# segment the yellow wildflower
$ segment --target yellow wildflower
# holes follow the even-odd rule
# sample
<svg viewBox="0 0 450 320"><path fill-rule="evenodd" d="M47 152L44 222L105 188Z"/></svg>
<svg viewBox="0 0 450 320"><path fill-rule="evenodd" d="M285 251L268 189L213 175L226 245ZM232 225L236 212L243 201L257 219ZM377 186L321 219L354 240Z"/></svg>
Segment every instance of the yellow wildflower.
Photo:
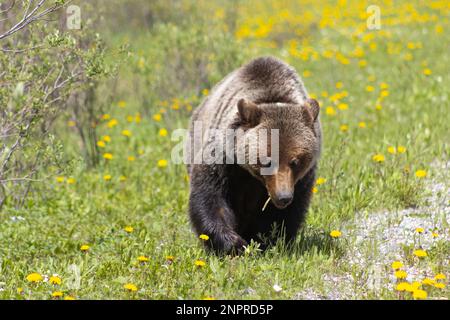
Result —
<svg viewBox="0 0 450 320"><path fill-rule="evenodd" d="M394 261L391 266L394 270L397 270L403 267L403 263L400 261Z"/></svg>
<svg viewBox="0 0 450 320"><path fill-rule="evenodd" d="M135 161L135 157L133 156L129 156L128 155L127 160L131 162Z"/></svg>
<svg viewBox="0 0 450 320"><path fill-rule="evenodd" d="M341 231L337 230L333 230L330 232L330 236L333 238L337 238L341 237L342 234Z"/></svg>
<svg viewBox="0 0 450 320"><path fill-rule="evenodd" d="M389 146L387 149L388 153L393 154L397 153L396 152L396 148L392 146Z"/></svg>
<svg viewBox="0 0 450 320"><path fill-rule="evenodd" d="M434 278L436 279L434 280L444 280L446 279L446 275L442 273L437 273L439 274L436 274Z"/></svg>
<svg viewBox="0 0 450 320"><path fill-rule="evenodd" d="M380 154L375 154L372 158L373 161L376 162L380 163L385 161L385 159L384 155Z"/></svg>
<svg viewBox="0 0 450 320"><path fill-rule="evenodd" d="M165 128L161 128L159 131L159 136L163 137L167 136L168 132Z"/></svg>
<svg viewBox="0 0 450 320"><path fill-rule="evenodd" d="M343 132L347 132L349 128L348 125L344 124L340 126L340 131Z"/></svg>
<svg viewBox="0 0 450 320"><path fill-rule="evenodd" d="M407 277L407 273L406 272L402 270L399 270L394 273L394 274L397 279L405 279Z"/></svg>
<svg viewBox="0 0 450 320"><path fill-rule="evenodd" d="M107 124L108 128L112 128L118 124L118 123L117 119L111 119Z"/></svg>
<svg viewBox="0 0 450 320"><path fill-rule="evenodd" d="M205 234L201 234L200 236L199 234L199 238L205 241L209 240L209 236Z"/></svg>
<svg viewBox="0 0 450 320"><path fill-rule="evenodd" d="M157 166L161 168L167 167L168 163L167 160L163 159L162 159L158 161Z"/></svg>
<svg viewBox="0 0 450 320"><path fill-rule="evenodd" d="M121 134L124 136L129 137L132 135L131 131L124 129L126 130L122 130Z"/></svg>
<svg viewBox="0 0 450 320"><path fill-rule="evenodd" d="M416 228L415 231L420 234L424 232L424 228L418 227L420 228Z"/></svg>
<svg viewBox="0 0 450 320"><path fill-rule="evenodd" d="M124 285L124 289L125 289L131 292L136 292L138 290L137 286L131 283L128 283Z"/></svg>
<svg viewBox="0 0 450 320"><path fill-rule="evenodd" d="M63 296L63 292L59 291L56 291L52 293L52 297L57 298L59 298Z"/></svg>
<svg viewBox="0 0 450 320"><path fill-rule="evenodd" d="M400 153L405 153L406 151L406 147L402 146L398 146L397 151Z"/></svg>
<svg viewBox="0 0 450 320"><path fill-rule="evenodd" d="M43 280L43 277L38 273L32 273L30 274L26 277L27 281L34 283L35 283L39 282Z"/></svg>
<svg viewBox="0 0 450 320"><path fill-rule="evenodd" d="M126 102L122 100L118 102L118 107L123 108L127 107L126 106Z"/></svg>
<svg viewBox="0 0 450 320"><path fill-rule="evenodd" d="M205 261L201 260L197 260L194 262L195 266L196 266L200 268L205 266L206 265Z"/></svg>
<svg viewBox="0 0 450 320"><path fill-rule="evenodd" d="M366 128L366 123L362 121L358 123L358 127L361 128Z"/></svg>
<svg viewBox="0 0 450 320"><path fill-rule="evenodd" d="M432 73L432 72L429 68L425 68L423 71L423 74L428 76L429 75L433 74Z"/></svg>
<svg viewBox="0 0 450 320"><path fill-rule="evenodd" d="M140 262L148 262L149 260L149 258L145 256L140 256L136 259Z"/></svg>
<svg viewBox="0 0 450 320"><path fill-rule="evenodd" d="M57 176L56 179L57 182L60 183L64 182L65 178L62 176Z"/></svg>
<svg viewBox="0 0 450 320"><path fill-rule="evenodd" d="M103 156L103 158L109 160L113 159L113 155L110 153L104 153Z"/></svg>
<svg viewBox="0 0 450 320"><path fill-rule="evenodd" d="M414 290L413 293L413 298L417 300L422 300L427 298L427 292L423 290L419 290L421 289L417 290Z"/></svg>
<svg viewBox="0 0 450 320"><path fill-rule="evenodd" d="M316 185L320 185L325 183L326 181L326 179L322 177L319 177L316 181Z"/></svg>
<svg viewBox="0 0 450 320"><path fill-rule="evenodd" d="M131 226L127 226L124 228L124 232L125 231L128 233L132 233L134 230L135 229Z"/></svg>
<svg viewBox="0 0 450 320"><path fill-rule="evenodd" d="M155 114L154 116L153 114L153 119L158 122L162 120L162 118L161 114Z"/></svg>
<svg viewBox="0 0 450 320"><path fill-rule="evenodd" d="M67 179L67 183L69 184L73 184L77 181L73 178L71 177Z"/></svg>
<svg viewBox="0 0 450 320"><path fill-rule="evenodd" d="M444 289L446 285L443 283L434 283L433 286L439 289Z"/></svg>
<svg viewBox="0 0 450 320"><path fill-rule="evenodd" d="M74 300L76 299L72 296L66 296L65 295L64 300Z"/></svg>
<svg viewBox="0 0 450 320"><path fill-rule="evenodd" d="M104 148L106 145L104 141L102 140L101 140L97 142L97 146L101 148Z"/></svg>
<svg viewBox="0 0 450 320"><path fill-rule="evenodd" d="M106 142L110 142L111 141L111 137L108 135L104 135L103 137L102 135L102 140Z"/></svg>
<svg viewBox="0 0 450 320"><path fill-rule="evenodd" d="M110 181L112 178L112 176L108 174L106 175L104 175L103 178L105 181Z"/></svg>
<svg viewBox="0 0 450 320"><path fill-rule="evenodd" d="M374 91L375 88L373 86L369 85L367 86L366 87L366 91L370 92Z"/></svg>
<svg viewBox="0 0 450 320"><path fill-rule="evenodd" d="M326 115L333 116L337 113L336 112L334 108L330 106L328 107L327 107L325 111Z"/></svg>
<svg viewBox="0 0 450 320"><path fill-rule="evenodd" d="M408 282L401 282L397 284L396 289L398 291L412 291L411 286Z"/></svg>
<svg viewBox="0 0 450 320"><path fill-rule="evenodd" d="M101 117L102 120L109 120L110 119L110 115L108 114L103 114Z"/></svg>
<svg viewBox="0 0 450 320"><path fill-rule="evenodd" d="M52 284L60 285L61 283L61 278L57 276L51 276L49 279L49 283Z"/></svg>
<svg viewBox="0 0 450 320"><path fill-rule="evenodd" d="M427 252L425 250L419 249L417 250L416 250L412 253L416 256L420 258L426 257L427 256Z"/></svg>
<svg viewBox="0 0 450 320"><path fill-rule="evenodd" d="M72 120L71 120L67 122L67 125L70 127L74 127L76 124L76 122Z"/></svg>
<svg viewBox="0 0 450 320"><path fill-rule="evenodd" d="M337 109L343 110L347 110L348 108L348 104L344 103L339 103L337 107L339 108Z"/></svg>
<svg viewBox="0 0 450 320"><path fill-rule="evenodd" d="M81 251L86 252L90 249L90 246L86 244L84 246L83 244L80 248Z"/></svg>
<svg viewBox="0 0 450 320"><path fill-rule="evenodd" d="M415 172L415 176L419 178L423 178L427 176L427 172L424 170L418 170Z"/></svg>

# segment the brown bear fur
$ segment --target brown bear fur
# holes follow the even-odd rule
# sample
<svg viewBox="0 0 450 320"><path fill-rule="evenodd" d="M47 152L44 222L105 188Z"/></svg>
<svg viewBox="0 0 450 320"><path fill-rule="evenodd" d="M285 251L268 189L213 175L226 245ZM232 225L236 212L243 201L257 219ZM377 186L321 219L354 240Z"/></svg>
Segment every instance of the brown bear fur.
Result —
<svg viewBox="0 0 450 320"><path fill-rule="evenodd" d="M240 252L251 240L260 242L263 248L281 236L288 242L294 239L304 219L309 205L315 178L315 173L321 149L321 131L319 119L319 107L316 101L309 98L301 80L294 69L285 63L273 57L262 57L254 60L231 73L213 88L210 94L195 111L192 117L190 137L193 142L193 122L201 122L204 128L201 143L204 148L217 143L217 137L208 133L208 129L242 129L247 137L255 134L256 129L279 129L279 165L275 175L263 176L258 172L263 164L230 164L224 163L200 164L189 164L190 184L189 213L192 225L197 234L205 234L210 237L204 244L218 253ZM190 144L187 148L191 162L194 152ZM272 202L262 211L269 194ZM278 226L278 232L274 232L274 226Z"/></svg>

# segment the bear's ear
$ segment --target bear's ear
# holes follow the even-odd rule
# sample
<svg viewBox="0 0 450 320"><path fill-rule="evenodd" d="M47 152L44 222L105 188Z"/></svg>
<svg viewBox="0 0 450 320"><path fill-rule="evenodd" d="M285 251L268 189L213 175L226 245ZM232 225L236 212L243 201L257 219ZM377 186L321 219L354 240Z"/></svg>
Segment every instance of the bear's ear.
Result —
<svg viewBox="0 0 450 320"><path fill-rule="evenodd" d="M308 111L312 117L314 123L314 120L315 122L319 114L320 108L319 103L316 101L318 100L312 99L311 98L306 100L305 107Z"/></svg>
<svg viewBox="0 0 450 320"><path fill-rule="evenodd" d="M261 115L261 111L258 106L254 103L248 100L244 99L240 99L237 104L238 111L241 121L245 124L252 126L256 126L259 122Z"/></svg>

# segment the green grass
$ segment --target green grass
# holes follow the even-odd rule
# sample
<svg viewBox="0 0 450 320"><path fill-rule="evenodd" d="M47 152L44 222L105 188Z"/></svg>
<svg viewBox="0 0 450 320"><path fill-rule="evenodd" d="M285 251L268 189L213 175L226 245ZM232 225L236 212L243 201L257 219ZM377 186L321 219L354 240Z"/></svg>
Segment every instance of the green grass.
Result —
<svg viewBox="0 0 450 320"><path fill-rule="evenodd" d="M384 261L377 251L380 244L377 239L357 248L351 232L344 232L341 238L333 239L328 235L332 229L347 230L357 212L365 212L369 215L380 210L397 210L424 205L425 185L443 173L431 166L432 160L448 161L450 152L449 140L450 104L448 33L435 34L433 23L386 27L392 34L392 38L376 37L377 51L369 52L368 43L358 42L333 30L328 33L314 32L310 39L319 53L325 50L324 38L331 39L341 52L350 52L359 44L366 49L367 66L361 69L356 58L348 65L324 58L306 61L287 55L288 45L266 49L256 41L243 54L242 60L264 54L274 54L291 63L301 74L308 69L312 76L304 78L306 88L320 100L324 142L319 174L326 182L318 187L305 225L293 250L288 250L280 244L263 253L254 249L242 256L220 258L206 253L190 228L187 214L188 184L184 166L170 163L164 169L157 166L158 159L170 159L171 150L175 143L170 141L170 132L177 127L187 127L190 112L167 109L160 123L151 118L161 107L155 104L144 106L139 94L135 95L130 85L135 80L131 67L125 66L121 73L116 101L125 99L127 106L119 109L116 102L106 111L120 123L113 128L107 128L106 121L98 128L99 136L107 134L113 138L101 152L111 152L115 158L108 161L103 159L98 167L88 169L78 154L76 135L61 122L54 132L63 143L67 158L76 160L66 176L76 178L75 184L59 183L52 176L46 183L45 192L33 194L23 209L7 207L0 215L0 290L0 299L51 299L51 292L60 290L79 299L199 299L209 296L218 299L291 299L307 289L325 296L336 288L323 276L350 277L343 288L342 297L395 299L399 297L393 288L392 268L384 262L379 271L380 286L372 289L368 284L369 274L378 261ZM405 264L412 265L432 277L428 270L448 274L448 223L443 219L436 222L436 229L440 234L429 251L429 256L419 263L412 253L414 246L406 245L399 257ZM155 50L152 46L152 34L130 35L134 50L144 56ZM340 101L349 105L349 110L340 110L335 106L336 116L326 115L326 108L334 104L320 94L325 91L330 95L344 90L349 94ZM60 287L46 283L27 283L26 276L34 271L49 276L56 273L63 279ZM350 264L347 259L355 250L371 256L364 264ZM389 95L381 100L382 110L375 110L381 82L388 83ZM448 289L429 289L429 297L449 297ZM400 54L389 55L387 51L388 41L402 46ZM388 146L406 146L406 153L392 155L387 152ZM142 112L142 123L127 123L126 116ZM407 50L407 42L421 42L422 49ZM134 283L139 290L133 293L122 288L125 283ZM376 163L371 159L378 152L385 156L384 163ZM423 168L428 174L425 179L416 178L414 172ZM207 263L202 269L193 265L196 259L202 259ZM149 263L137 263L137 256L149 256ZM405 61L401 55L412 51L413 61ZM158 136L159 128L168 128L169 136ZM121 135L123 128L133 132L130 138ZM89 252L80 252L82 244L90 244ZM272 289L275 283L284 289L278 293ZM128 225L135 230L129 234L123 230ZM102 179L107 173L113 177L109 182ZM335 85L339 80L345 85L337 90ZM165 256L174 256L174 263L169 263ZM368 84L376 89L372 92L365 91ZM339 127L348 124L348 131L342 132ZM128 162L127 156L136 156L136 161ZM118 43L124 37L118 36L111 41ZM431 75L423 74L425 67L432 71ZM360 121L366 122L366 129L358 126ZM118 181L121 174L127 177L126 181ZM236 42L229 45L240 48L242 44ZM179 98L190 96L192 92L185 92ZM24 288L22 295L17 293L18 288ZM11 219L19 215L23 220Z"/></svg>

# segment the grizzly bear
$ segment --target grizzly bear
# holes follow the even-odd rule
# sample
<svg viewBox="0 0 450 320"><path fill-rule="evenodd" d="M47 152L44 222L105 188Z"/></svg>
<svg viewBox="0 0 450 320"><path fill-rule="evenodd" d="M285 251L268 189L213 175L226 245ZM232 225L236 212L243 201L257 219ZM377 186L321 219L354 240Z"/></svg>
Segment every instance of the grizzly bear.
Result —
<svg viewBox="0 0 450 320"><path fill-rule="evenodd" d="M321 130L319 118L319 106L316 100L310 99L304 86L294 68L274 57L259 57L232 72L216 85L192 115L188 141L185 151L188 151L188 171L190 178L189 214L193 228L198 235L204 234L208 236L204 242L207 247L217 253L227 254L240 253L251 240L260 243L260 247L264 249L281 237L287 243L292 243L304 219L310 202L321 145ZM202 153L223 141L219 130L240 130L243 137L238 143L234 137L231 153L222 154L215 151L215 161L201 161ZM237 150L243 150L245 156L249 156L250 150L260 149L261 145L269 148L264 163L259 155L256 161L237 162ZM270 139L260 139L257 132L269 132ZM262 174L262 169L273 166L272 174ZM196 135L194 126L202 125L201 133ZM274 154L273 147L276 143L278 153ZM279 140L271 141L277 135Z"/></svg>

